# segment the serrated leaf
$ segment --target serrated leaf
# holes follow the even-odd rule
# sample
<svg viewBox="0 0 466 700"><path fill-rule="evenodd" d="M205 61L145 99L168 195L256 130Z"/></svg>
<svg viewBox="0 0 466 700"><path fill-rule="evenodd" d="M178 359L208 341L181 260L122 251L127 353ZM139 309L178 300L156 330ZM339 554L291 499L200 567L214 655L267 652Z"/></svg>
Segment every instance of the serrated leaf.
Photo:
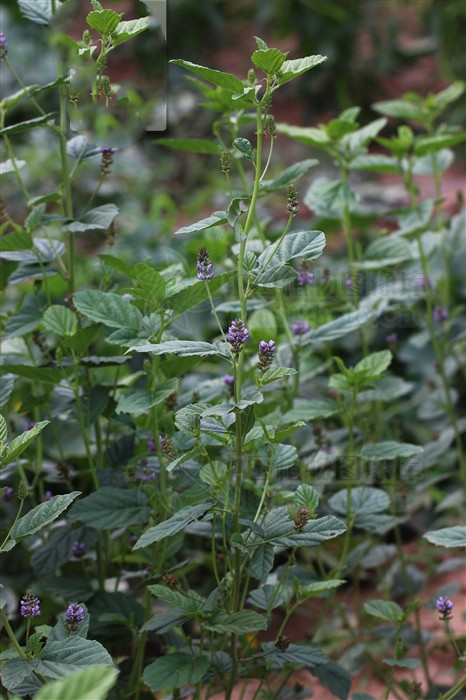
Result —
<svg viewBox="0 0 466 700"><path fill-rule="evenodd" d="M8 445L3 447L0 459L0 469L4 468L19 456L25 450L50 422L47 420L36 423L31 429L24 432L20 435L14 438Z"/></svg>
<svg viewBox="0 0 466 700"><path fill-rule="evenodd" d="M262 582L266 580L273 566L274 560L274 546L270 543L256 545L247 570L249 575Z"/></svg>
<svg viewBox="0 0 466 700"><path fill-rule="evenodd" d="M257 67L262 69L267 75L272 75L278 72L282 66L286 58L287 54L282 52L278 49L274 48L261 48L254 52L251 57L252 63Z"/></svg>
<svg viewBox="0 0 466 700"><path fill-rule="evenodd" d="M97 538L97 533L92 529L85 527L80 527L74 528L68 525L55 527L46 538L44 543L33 552L31 559L31 563L35 573L42 580L45 575L53 572L71 558L72 554L71 548L74 542L77 541L84 543L89 550L94 544ZM86 589L88 593L87 598L89 598L90 583L85 581ZM71 599L85 600L80 595L71 597Z"/></svg>
<svg viewBox="0 0 466 700"><path fill-rule="evenodd" d="M260 271L256 281L254 282L260 287L280 288L284 287L296 279L297 275L296 271L291 266L280 263L275 265L268 265L264 271Z"/></svg>
<svg viewBox="0 0 466 700"><path fill-rule="evenodd" d="M388 494L381 489L368 486L354 487L351 490L350 500L351 506L351 513L378 513L388 509L390 502ZM331 508L339 514L344 515L347 513L347 489L342 489L330 497L328 502Z"/></svg>
<svg viewBox="0 0 466 700"><path fill-rule="evenodd" d="M183 227L174 232L174 235L177 235L202 231L212 227L220 225L228 222L228 217L227 212L223 211L215 211L210 216L203 219L188 226Z"/></svg>
<svg viewBox="0 0 466 700"><path fill-rule="evenodd" d="M413 253L410 245L405 239L399 236L389 236L384 238L374 240L369 245L366 250L363 261L356 262L353 266L359 269L380 269L413 260Z"/></svg>
<svg viewBox="0 0 466 700"><path fill-rule="evenodd" d="M154 355L160 355L170 353L176 354L181 357L196 356L201 356L216 355L225 357L229 355L224 344L212 344L201 341L169 341L159 344L143 344L129 348L128 352L132 351L141 352L148 352Z"/></svg>
<svg viewBox="0 0 466 700"><path fill-rule="evenodd" d="M353 130L342 137L340 141L340 146L344 151L347 156L355 156L365 149L369 142L374 139L386 124L388 122L384 117L371 122L360 128Z"/></svg>
<svg viewBox="0 0 466 700"><path fill-rule="evenodd" d="M466 132L461 132L459 133L442 133L431 136L416 137L414 147L414 153L419 157L439 152L443 149L452 147L460 143L466 139Z"/></svg>
<svg viewBox="0 0 466 700"><path fill-rule="evenodd" d="M401 99L396 99L394 100L390 100L378 102L372 105L372 107L375 111L385 115L405 120L419 121L423 122L426 115L425 111L419 106L411 102Z"/></svg>
<svg viewBox="0 0 466 700"><path fill-rule="evenodd" d="M271 192L285 187L289 184L296 181L306 173L313 167L318 164L319 161L315 159L307 159L296 163L288 167L277 177L271 180L266 180L262 181L260 192L262 193L267 192Z"/></svg>
<svg viewBox="0 0 466 700"><path fill-rule="evenodd" d="M93 665L99 665L112 666L112 658L103 646L98 641L87 639L77 636L71 636L65 639L47 642L37 657L39 662L37 666L37 671L48 678L56 679L64 677L76 670Z"/></svg>
<svg viewBox="0 0 466 700"><path fill-rule="evenodd" d="M401 443L393 441L386 441L364 447L361 452L361 456L365 459L379 461L390 459L395 459L399 457L407 458L416 455L422 454L424 450L422 446L409 443Z"/></svg>
<svg viewBox="0 0 466 700"><path fill-rule="evenodd" d="M249 610L244 610L230 614L221 612L215 615L206 625L207 629L212 630L221 634L233 633L238 634L246 634L260 630L266 630L268 625L266 617L256 612Z"/></svg>
<svg viewBox="0 0 466 700"><path fill-rule="evenodd" d="M466 547L466 526L453 526L451 527L443 528L436 530L431 530L422 535L430 542L437 545L450 548L453 547Z"/></svg>
<svg viewBox="0 0 466 700"><path fill-rule="evenodd" d="M205 80L234 93L243 93L244 85L241 80L240 80L233 75L205 67L180 59L174 59L169 62L182 67L197 75Z"/></svg>
<svg viewBox="0 0 466 700"><path fill-rule="evenodd" d="M186 152L218 155L221 151L220 146L215 141L206 139L186 139L164 138L153 141L158 146L164 146Z"/></svg>
<svg viewBox="0 0 466 700"><path fill-rule="evenodd" d="M372 353L365 357L359 362L358 362L354 368L354 373L364 373L372 379L375 379L381 376L391 363L392 358L392 354L390 350L384 350L374 353Z"/></svg>
<svg viewBox="0 0 466 700"><path fill-rule="evenodd" d="M18 4L22 15L27 19L38 24L46 25L50 22L53 13L52 8L52 0L18 0Z"/></svg>
<svg viewBox="0 0 466 700"><path fill-rule="evenodd" d="M75 503L69 514L69 518L73 520L79 520L86 525L99 529L112 529L133 524L145 524L150 520L151 508L147 495L142 490L135 488L125 490L109 486L104 487Z"/></svg>
<svg viewBox="0 0 466 700"><path fill-rule="evenodd" d="M75 491L68 494L55 496L48 501L40 504L34 508L18 520L13 528L11 535L16 540L33 534L52 522L60 516L68 507L81 493L80 491Z"/></svg>
<svg viewBox="0 0 466 700"><path fill-rule="evenodd" d="M277 83L278 85L282 85L323 62L328 58L320 55L313 55L302 58L291 60L285 60L281 67L281 69Z"/></svg>
<svg viewBox="0 0 466 700"><path fill-rule="evenodd" d="M90 144L84 136L80 135L74 137L67 142L67 155L75 159L81 160L96 156L101 154L100 148L92 144Z"/></svg>
<svg viewBox="0 0 466 700"><path fill-rule="evenodd" d="M328 579L330 580L315 581L305 585L299 588L299 596L302 600L317 596L324 592L332 590L342 585L347 582L345 580L335 579Z"/></svg>
<svg viewBox="0 0 466 700"><path fill-rule="evenodd" d="M264 250L260 255L258 259L259 266L263 266L269 261L265 271L266 273L269 266L273 267L279 264L283 264L298 257L308 261L317 259L322 253L326 243L325 235L320 231L301 231L291 233L285 236L278 248L276 243L268 246ZM261 273L257 279L261 280Z"/></svg>
<svg viewBox="0 0 466 700"><path fill-rule="evenodd" d="M18 312L9 318L4 329L3 339L13 338L25 335L36 329L42 318L42 312L36 305L36 301L32 299L32 302L26 304L20 308Z"/></svg>
<svg viewBox="0 0 466 700"><path fill-rule="evenodd" d="M359 310L347 313L334 320L315 329L312 329L302 336L302 344L305 345L332 341L340 338L364 326L376 315L373 310L365 309L359 309Z"/></svg>
<svg viewBox="0 0 466 700"><path fill-rule="evenodd" d="M201 518L212 506L211 502L207 502L193 506L187 506L182 508L169 519L151 528L142 534L132 549L137 549L148 546L154 542L157 542L167 537L172 536L185 529L187 525Z"/></svg>
<svg viewBox="0 0 466 700"><path fill-rule="evenodd" d="M65 226L64 229L71 232L85 232L91 230L101 230L108 229L119 212L119 209L113 204L107 204L92 209L85 213L80 220L73 221Z"/></svg>
<svg viewBox="0 0 466 700"><path fill-rule="evenodd" d="M68 308L61 305L51 305L45 312L42 319L45 330L47 330L55 333L60 337L73 335L76 331L77 327L77 316Z"/></svg>
<svg viewBox="0 0 466 700"><path fill-rule="evenodd" d="M300 644L290 644L284 651L275 646L275 642L267 642L262 644L262 652L272 663L272 669L282 671L284 664L291 664L306 668L313 671L317 667L323 664L327 664L329 660L327 656L319 649L304 643Z"/></svg>
<svg viewBox="0 0 466 700"><path fill-rule="evenodd" d="M148 585L149 591L158 598L174 608L178 609L190 614L191 616L201 612L205 607L206 599L201 596L194 591L190 590L185 592L180 590L171 589L166 586L158 584Z"/></svg>
<svg viewBox="0 0 466 700"><path fill-rule="evenodd" d="M101 11L94 11L89 13L86 18L86 22L88 26L98 31L102 35L108 35L113 33L117 28L123 14L124 13L118 14L112 10L108 9L105 9Z"/></svg>
<svg viewBox="0 0 466 700"><path fill-rule="evenodd" d="M371 172L388 173L399 174L399 167L397 159L393 157L380 154L363 154L357 156L351 160L350 169L361 170L365 170Z"/></svg>
<svg viewBox="0 0 466 700"><path fill-rule="evenodd" d="M293 498L293 501L296 507L303 507L308 508L312 515L315 511L319 504L319 496L316 490L311 486L307 484L301 484L297 488Z"/></svg>
<svg viewBox="0 0 466 700"><path fill-rule="evenodd" d="M180 687L188 684L193 685L199 682L209 667L209 661L207 656L202 655L194 657L188 654L180 652L173 652L164 657L160 657L150 664L144 669L143 676L144 681L152 691L168 690L176 687Z"/></svg>
<svg viewBox="0 0 466 700"><path fill-rule="evenodd" d="M12 373L20 377L21 377L39 382L58 384L63 379L64 371L49 367L38 367L23 365L6 364L2 366L3 371ZM64 373L68 372L73 368L67 368Z"/></svg>
<svg viewBox="0 0 466 700"><path fill-rule="evenodd" d="M331 399L315 400L311 400L307 401L298 399L295 403L295 407L281 416L279 422L282 424L291 423L302 420L306 422L326 418L343 410L343 406L337 402Z"/></svg>
<svg viewBox="0 0 466 700"><path fill-rule="evenodd" d="M331 140L324 129L313 127L300 127L283 123L277 123L277 129L278 133L283 134L303 144L319 148L326 148L331 142Z"/></svg>
<svg viewBox="0 0 466 700"><path fill-rule="evenodd" d="M315 669L311 669L311 673L324 685L331 691L332 695L340 700L347 700L350 690L352 682L352 678L350 672L340 664L331 659L328 663L317 665Z"/></svg>
<svg viewBox="0 0 466 700"><path fill-rule="evenodd" d="M87 291L77 292L73 297L73 302L77 310L92 321L100 323L112 328L133 329L137 331L141 329L142 323L142 315L140 311L127 300L116 294L103 292L98 290L85 290Z"/></svg>
<svg viewBox="0 0 466 700"><path fill-rule="evenodd" d="M393 623L398 624L403 617L403 611L399 605L391 601L379 600L372 600L364 602L364 608L367 614Z"/></svg>
<svg viewBox="0 0 466 700"><path fill-rule="evenodd" d="M267 370L261 375L260 380L261 386L265 386L265 385L282 378L287 376L291 376L297 373L295 369L288 367L279 367L275 368L271 368Z"/></svg>
<svg viewBox="0 0 466 700"><path fill-rule="evenodd" d="M356 210L358 203L358 195L350 187L339 180L330 180L324 177L318 177L312 184L304 196L304 203L319 216L340 219L346 207L351 211Z"/></svg>
<svg viewBox="0 0 466 700"><path fill-rule="evenodd" d="M98 665L92 664L81 670L74 671L65 678L53 681L49 683L34 696L35 700L63 700L66 698L76 700L105 700L108 696L108 691L112 688L116 681L118 674L118 670L107 665Z"/></svg>
<svg viewBox="0 0 466 700"><path fill-rule="evenodd" d="M131 394L123 396L116 406L116 413L130 413L135 415L139 415L146 412L151 408L161 403L169 397L173 392L177 390L179 382L178 378L172 378L159 385L153 397L147 390L140 390Z"/></svg>
<svg viewBox="0 0 466 700"><path fill-rule="evenodd" d="M119 45L136 36L146 30L149 26L149 17L141 17L141 18L119 22L115 30L113 31L112 35L113 46Z"/></svg>
<svg viewBox="0 0 466 700"><path fill-rule="evenodd" d="M406 657L399 659L382 659L383 663L384 663L390 666L394 666L402 668L407 668L413 670L421 664L420 660L415 658Z"/></svg>

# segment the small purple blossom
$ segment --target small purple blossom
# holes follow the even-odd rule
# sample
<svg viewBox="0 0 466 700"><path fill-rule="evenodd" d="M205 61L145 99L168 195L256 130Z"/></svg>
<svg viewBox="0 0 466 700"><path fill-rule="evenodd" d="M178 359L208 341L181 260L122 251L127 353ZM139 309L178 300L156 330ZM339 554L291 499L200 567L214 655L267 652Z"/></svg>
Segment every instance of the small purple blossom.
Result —
<svg viewBox="0 0 466 700"><path fill-rule="evenodd" d="M5 502L8 502L13 499L14 491L13 487L9 486L8 486L2 495L1 500Z"/></svg>
<svg viewBox="0 0 466 700"><path fill-rule="evenodd" d="M428 286L430 289L434 289L435 285L435 282L432 276L428 275L427 277L427 286L426 284L426 276L422 276L417 280L419 288L423 290L424 289Z"/></svg>
<svg viewBox="0 0 466 700"><path fill-rule="evenodd" d="M232 387L234 384L234 376L229 374L225 374L223 378L223 380L224 384L230 387Z"/></svg>
<svg viewBox="0 0 466 700"><path fill-rule="evenodd" d="M205 246L201 246L198 251L197 264L197 278L201 280L208 280L213 278L214 274L212 271L212 262L210 259L209 254Z"/></svg>
<svg viewBox="0 0 466 700"><path fill-rule="evenodd" d="M154 436L150 436L148 440L147 441L147 448L149 452L154 453L156 450L156 445Z"/></svg>
<svg viewBox="0 0 466 700"><path fill-rule="evenodd" d="M299 286L306 286L315 284L315 277L314 273L308 270L306 263L302 263L298 269L297 278L297 282Z"/></svg>
<svg viewBox="0 0 466 700"><path fill-rule="evenodd" d="M73 555L77 558L81 558L85 555L86 551L87 548L85 542L76 541L72 544L71 549L71 551Z"/></svg>
<svg viewBox="0 0 466 700"><path fill-rule="evenodd" d="M129 537L129 543L132 547L133 546L135 545L139 538L138 535L134 534L131 534Z"/></svg>
<svg viewBox="0 0 466 700"><path fill-rule="evenodd" d="M258 357L258 368L261 372L265 372L269 368L272 363L275 353L276 348L275 343L272 339L268 342L263 340L259 342Z"/></svg>
<svg viewBox="0 0 466 700"><path fill-rule="evenodd" d="M84 607L80 604L76 603L72 603L67 608L65 620L64 624L65 630L69 633L76 631L81 623L83 622L85 615L85 611Z"/></svg>
<svg viewBox="0 0 466 700"><path fill-rule="evenodd" d="M398 342L398 337L397 333L391 333L393 334L388 334L385 338L386 341L389 346L389 347L394 348L397 346Z"/></svg>
<svg viewBox="0 0 466 700"><path fill-rule="evenodd" d="M305 334L309 329L309 325L306 321L302 320L299 320L292 325L292 331L294 335L300 336Z"/></svg>
<svg viewBox="0 0 466 700"><path fill-rule="evenodd" d="M0 60L6 57L8 52L8 44L6 40L4 32L0 32Z"/></svg>
<svg viewBox="0 0 466 700"><path fill-rule="evenodd" d="M249 334L244 322L240 319L232 321L232 322L228 330L228 340L232 347L232 351L234 354L238 354L242 351L243 346L249 339Z"/></svg>
<svg viewBox="0 0 466 700"><path fill-rule="evenodd" d="M432 312L432 316L435 323L440 323L445 320L449 317L449 314L447 310L439 305L436 305L433 310Z"/></svg>
<svg viewBox="0 0 466 700"><path fill-rule="evenodd" d="M53 495L52 491L48 490L46 492L45 490L43 501L46 502L51 500L53 496Z"/></svg>
<svg viewBox="0 0 466 700"><path fill-rule="evenodd" d="M41 614L40 607L40 601L38 597L34 595L32 591L27 590L24 595L20 602L20 613L22 617L27 618L37 616Z"/></svg>
<svg viewBox="0 0 466 700"><path fill-rule="evenodd" d="M34 421L27 421L24 427L24 430L27 431L31 430L35 425L37 423Z"/></svg>
<svg viewBox="0 0 466 700"><path fill-rule="evenodd" d="M345 284L346 288L351 288L352 286L352 279L349 277L347 277L345 281Z"/></svg>
<svg viewBox="0 0 466 700"><path fill-rule="evenodd" d="M435 606L437 610L441 615L440 620L447 621L452 618L451 612L453 608L453 602L447 597L440 596L436 601Z"/></svg>

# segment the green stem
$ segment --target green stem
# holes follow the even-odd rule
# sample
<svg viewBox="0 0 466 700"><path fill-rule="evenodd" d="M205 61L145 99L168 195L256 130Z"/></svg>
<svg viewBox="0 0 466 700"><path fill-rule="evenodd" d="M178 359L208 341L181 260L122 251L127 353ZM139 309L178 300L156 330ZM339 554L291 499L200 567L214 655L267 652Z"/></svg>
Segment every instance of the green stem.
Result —
<svg viewBox="0 0 466 700"><path fill-rule="evenodd" d="M20 504L13 523L10 528L5 538L0 546L0 551L2 550L9 539L18 519L19 519L24 503L24 499L21 499Z"/></svg>
<svg viewBox="0 0 466 700"><path fill-rule="evenodd" d="M20 657L26 660L28 659L27 654L19 644L10 625L7 617L3 608L0 611L0 618L6 631L9 638L13 646L18 653Z"/></svg>
<svg viewBox="0 0 466 700"><path fill-rule="evenodd" d="M73 219L72 195L67 150L67 132L68 128L67 117L67 93L66 88L63 84L59 86L59 129L58 133L59 137L60 152L62 175L62 185L63 189L62 198L62 213L69 219ZM68 290L70 294L74 294L75 285L74 256L74 232L68 231ZM61 62L57 60L57 69L58 77L63 77L63 68Z"/></svg>
<svg viewBox="0 0 466 700"><path fill-rule="evenodd" d="M396 667L397 666L393 665L390 670L389 680L388 681L385 695L383 700L389 700L391 690L393 683ZM397 630L396 637L394 644L394 651L395 649L394 657L396 661L398 643L400 638L401 628L400 626L397 626Z"/></svg>
<svg viewBox="0 0 466 700"><path fill-rule="evenodd" d="M457 694L459 690L466 686L466 676L465 676L457 682L454 686L443 694L439 696L439 700L453 700Z"/></svg>

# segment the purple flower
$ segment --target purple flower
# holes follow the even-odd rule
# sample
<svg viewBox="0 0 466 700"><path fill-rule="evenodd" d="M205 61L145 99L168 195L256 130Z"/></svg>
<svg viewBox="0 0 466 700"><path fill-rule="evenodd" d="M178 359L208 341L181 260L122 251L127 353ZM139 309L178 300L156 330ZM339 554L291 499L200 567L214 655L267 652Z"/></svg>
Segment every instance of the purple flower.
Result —
<svg viewBox="0 0 466 700"><path fill-rule="evenodd" d="M232 387L234 383L234 376L229 374L225 374L223 378L223 380L224 384L230 387Z"/></svg>
<svg viewBox="0 0 466 700"><path fill-rule="evenodd" d="M276 348L275 343L272 339L268 342L263 340L259 342L258 359L258 368L261 372L265 372L270 366L273 360L275 353Z"/></svg>
<svg viewBox="0 0 466 700"><path fill-rule="evenodd" d="M27 431L31 430L35 425L37 423L34 421L27 421L24 427L24 430Z"/></svg>
<svg viewBox="0 0 466 700"><path fill-rule="evenodd" d="M292 331L295 335L300 336L306 333L309 329L309 325L306 321L302 320L299 320L292 325Z"/></svg>
<svg viewBox="0 0 466 700"><path fill-rule="evenodd" d="M8 52L8 45L5 36L4 32L0 32L0 59L2 59L6 57Z"/></svg>
<svg viewBox="0 0 466 700"><path fill-rule="evenodd" d="M302 263L298 271L297 276L297 281L298 285L302 286L306 286L315 284L315 277L314 273L308 270L306 264Z"/></svg>
<svg viewBox="0 0 466 700"><path fill-rule="evenodd" d="M65 630L69 633L76 631L81 623L83 622L85 615L85 609L81 604L73 603L68 606L66 613L65 622L64 621Z"/></svg>
<svg viewBox="0 0 466 700"><path fill-rule="evenodd" d="M48 490L46 491L45 491L43 500L44 502L49 501L52 499L53 495L52 491Z"/></svg>
<svg viewBox="0 0 466 700"><path fill-rule="evenodd" d="M418 280L418 285L420 289L425 289L426 287L426 279L423 275ZM427 286L431 289L435 288L435 283L433 278L429 275L427 278Z"/></svg>
<svg viewBox="0 0 466 700"><path fill-rule="evenodd" d="M40 607L40 602L39 598L34 595L32 591L27 590L24 595L20 602L20 613L22 617L27 618L37 616L41 614Z"/></svg>
<svg viewBox="0 0 466 700"><path fill-rule="evenodd" d="M152 453L156 451L156 446L154 436L150 436L147 442L147 447L148 451Z"/></svg>
<svg viewBox="0 0 466 700"><path fill-rule="evenodd" d="M83 542L76 541L72 544L71 549L71 551L73 555L77 558L81 558L85 555L86 551L87 548L85 543Z"/></svg>
<svg viewBox="0 0 466 700"><path fill-rule="evenodd" d="M1 500L5 502L8 502L13 499L14 491L13 487L9 486L8 486L2 495Z"/></svg>
<svg viewBox="0 0 466 700"><path fill-rule="evenodd" d="M198 251L197 264L197 278L201 280L208 280L213 278L214 274L212 271L212 263L209 256L208 252L205 246L201 246Z"/></svg>
<svg viewBox="0 0 466 700"><path fill-rule="evenodd" d="M131 534L129 537L129 542L131 546L135 546L134 545L138 540L139 539L138 535L134 534Z"/></svg>
<svg viewBox="0 0 466 700"><path fill-rule="evenodd" d="M438 305L436 305L433 310L432 312L432 316L435 323L440 323L444 320L446 320L449 316L447 309Z"/></svg>
<svg viewBox="0 0 466 700"><path fill-rule="evenodd" d="M393 334L388 334L385 338L386 341L389 346L393 348L397 346L398 342L398 337L397 333L391 333Z"/></svg>
<svg viewBox="0 0 466 700"><path fill-rule="evenodd" d="M232 322L228 330L228 340L232 347L232 351L234 354L238 354L242 351L242 347L249 339L249 334L247 330L243 321L239 319L232 321Z"/></svg>
<svg viewBox="0 0 466 700"><path fill-rule="evenodd" d="M441 615L440 619L444 621L449 621L452 617L451 613L453 606L453 602L447 597L440 596L436 601L435 606L437 610Z"/></svg>
<svg viewBox="0 0 466 700"><path fill-rule="evenodd" d="M346 288L350 288L352 285L352 279L349 277L347 277L345 281L345 284Z"/></svg>

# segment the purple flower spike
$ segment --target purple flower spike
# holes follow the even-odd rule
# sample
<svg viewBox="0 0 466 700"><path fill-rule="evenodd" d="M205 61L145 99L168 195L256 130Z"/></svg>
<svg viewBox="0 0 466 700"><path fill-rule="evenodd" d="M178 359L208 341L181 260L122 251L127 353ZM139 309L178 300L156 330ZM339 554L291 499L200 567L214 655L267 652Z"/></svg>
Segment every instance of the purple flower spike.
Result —
<svg viewBox="0 0 466 700"><path fill-rule="evenodd" d="M35 425L36 424L35 421L27 421L24 427L24 430L27 431L31 430Z"/></svg>
<svg viewBox="0 0 466 700"><path fill-rule="evenodd" d="M76 631L80 625L83 621L85 616L85 611L84 607L80 604L73 603L68 606L65 619L64 625L67 632L70 633Z"/></svg>
<svg viewBox="0 0 466 700"><path fill-rule="evenodd" d="M85 554L87 549L85 543L77 541L76 541L72 544L71 549L71 551L73 555L77 558L82 558Z"/></svg>
<svg viewBox="0 0 466 700"><path fill-rule="evenodd" d="M440 323L448 318L449 316L447 309L438 305L436 305L433 310L432 312L432 316L435 323Z"/></svg>
<svg viewBox="0 0 466 700"><path fill-rule="evenodd" d="M10 486L8 486L2 495L1 500L5 502L9 502L13 498L14 492L14 488Z"/></svg>
<svg viewBox="0 0 466 700"><path fill-rule="evenodd" d="M263 340L259 342L258 359L258 368L261 372L265 372L269 368L272 363L275 353L276 348L273 339L268 342Z"/></svg>
<svg viewBox="0 0 466 700"><path fill-rule="evenodd" d="M6 40L4 32L0 32L0 60L6 57L8 52L8 44Z"/></svg>
<svg viewBox="0 0 466 700"><path fill-rule="evenodd" d="M247 330L243 321L239 319L233 321L230 326L228 330L228 340L232 347L232 352L235 354L239 354L243 348L243 346L249 339L249 334Z"/></svg>
<svg viewBox="0 0 466 700"><path fill-rule="evenodd" d="M314 273L308 270L307 262L302 262L298 270L297 277L297 282L299 286L306 286L315 284L315 277Z"/></svg>
<svg viewBox="0 0 466 700"><path fill-rule="evenodd" d="M305 334L309 329L309 325L306 321L302 320L299 320L292 325L292 331L295 335L300 336Z"/></svg>
<svg viewBox="0 0 466 700"><path fill-rule="evenodd" d="M212 263L209 256L208 252L205 246L201 246L198 251L197 264L197 278L201 280L208 280L213 278L214 274L212 271Z"/></svg>
<svg viewBox="0 0 466 700"><path fill-rule="evenodd" d="M447 621L452 618L451 612L453 607L453 602L447 597L440 596L436 601L435 606L437 610L441 615L440 620Z"/></svg>
<svg viewBox="0 0 466 700"><path fill-rule="evenodd" d="M32 591L27 590L24 595L20 602L20 613L22 617L27 618L37 616L41 614L40 607L40 601L38 597L34 595Z"/></svg>

